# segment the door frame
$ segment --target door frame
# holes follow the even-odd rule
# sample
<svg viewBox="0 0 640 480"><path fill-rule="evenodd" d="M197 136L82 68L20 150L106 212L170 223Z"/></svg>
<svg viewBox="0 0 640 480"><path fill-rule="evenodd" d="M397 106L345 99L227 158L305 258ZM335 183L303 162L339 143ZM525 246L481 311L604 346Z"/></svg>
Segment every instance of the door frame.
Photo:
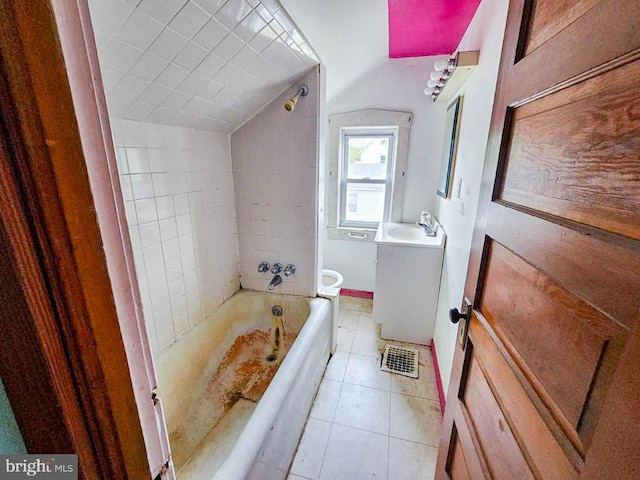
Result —
<svg viewBox="0 0 640 480"><path fill-rule="evenodd" d="M100 79L86 2L36 0L0 2L0 238L0 299L4 300L0 315L0 374L29 453L78 453L81 478L150 478L141 411L154 411L151 396L146 397L149 405L140 402L144 395L130 375L129 361L144 362L148 382L155 383L152 360L142 318L122 200L114 192L118 184Z"/></svg>

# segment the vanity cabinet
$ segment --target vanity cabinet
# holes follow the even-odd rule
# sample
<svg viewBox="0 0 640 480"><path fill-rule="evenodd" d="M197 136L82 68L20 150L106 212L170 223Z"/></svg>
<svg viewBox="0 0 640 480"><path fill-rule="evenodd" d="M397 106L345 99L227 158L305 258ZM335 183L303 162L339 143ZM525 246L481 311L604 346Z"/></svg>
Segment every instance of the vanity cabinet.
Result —
<svg viewBox="0 0 640 480"><path fill-rule="evenodd" d="M376 236L377 253L376 275L373 308L374 322L382 324L381 337L385 339L403 341L419 344L428 345L432 339L435 322L446 235L440 226L435 237L426 237L420 228L412 224L381 223Z"/></svg>

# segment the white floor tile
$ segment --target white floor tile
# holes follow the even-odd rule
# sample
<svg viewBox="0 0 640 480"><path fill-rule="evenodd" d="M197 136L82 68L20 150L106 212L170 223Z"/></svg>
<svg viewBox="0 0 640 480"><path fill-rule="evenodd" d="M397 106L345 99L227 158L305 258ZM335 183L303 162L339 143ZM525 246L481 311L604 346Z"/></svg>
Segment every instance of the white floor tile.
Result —
<svg viewBox="0 0 640 480"><path fill-rule="evenodd" d="M387 435L389 434L389 411L390 393L385 391L344 383L342 389L335 416L335 423L365 430L376 433Z"/></svg>
<svg viewBox="0 0 640 480"><path fill-rule="evenodd" d="M320 480L386 480L388 463L388 437L339 425L334 425L331 434L320 476Z"/></svg>
<svg viewBox="0 0 640 480"><path fill-rule="evenodd" d="M415 379L397 374L391 374L391 391L397 393L428 399L435 400L439 399L433 368L428 366L420 365L419 378Z"/></svg>
<svg viewBox="0 0 640 480"><path fill-rule="evenodd" d="M391 397L390 420L390 436L406 440L425 444L437 447L439 443L441 430L442 418L438 402L421 398L392 393Z"/></svg>
<svg viewBox="0 0 640 480"><path fill-rule="evenodd" d="M301 440L296 453L290 472L312 480L317 480L320 474L322 463L329 439L332 424L321 420L310 418L307 422L304 433Z"/></svg>
<svg viewBox="0 0 640 480"><path fill-rule="evenodd" d="M327 368L325 372L324 377L332 380L343 381L349 358L349 353L342 351L336 351L332 356L328 364Z"/></svg>
<svg viewBox="0 0 640 480"><path fill-rule="evenodd" d="M352 347L356 331L350 329L339 327L337 333L337 350L340 351L350 352Z"/></svg>
<svg viewBox="0 0 640 480"><path fill-rule="evenodd" d="M315 400L310 413L311 418L332 422L334 418L342 386L342 382L327 379L323 379L321 383Z"/></svg>
<svg viewBox="0 0 640 480"><path fill-rule="evenodd" d="M377 332L379 326L374 322L372 314L364 312L360 312L356 329L366 331Z"/></svg>
<svg viewBox="0 0 640 480"><path fill-rule="evenodd" d="M371 299L362 299L361 311L364 312L368 313L372 313L373 309L373 300Z"/></svg>
<svg viewBox="0 0 640 480"><path fill-rule="evenodd" d="M354 310L359 311L362 305L362 299L356 297L342 296L341 294L339 302L340 308L342 310Z"/></svg>
<svg viewBox="0 0 640 480"><path fill-rule="evenodd" d="M360 312L355 310L341 310L339 314L339 323L341 327L354 330L357 328Z"/></svg>
<svg viewBox="0 0 640 480"><path fill-rule="evenodd" d="M344 381L348 383L389 391L390 389L390 373L380 370L380 359L376 357L356 354L351 354L349 358L344 377Z"/></svg>
<svg viewBox="0 0 640 480"><path fill-rule="evenodd" d="M378 347L379 339L377 332L363 331L356 330L351 350L352 353L374 356L379 356L380 352Z"/></svg>
<svg viewBox="0 0 640 480"><path fill-rule="evenodd" d="M437 459L437 448L425 445L394 438L390 438L389 453L389 479L398 480L433 480L435 474L435 470Z"/></svg>

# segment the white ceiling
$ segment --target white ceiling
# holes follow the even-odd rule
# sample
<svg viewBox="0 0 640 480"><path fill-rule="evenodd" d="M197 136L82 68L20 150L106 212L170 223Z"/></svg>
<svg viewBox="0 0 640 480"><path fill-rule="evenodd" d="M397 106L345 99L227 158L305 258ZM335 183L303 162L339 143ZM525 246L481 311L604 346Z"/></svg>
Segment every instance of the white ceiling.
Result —
<svg viewBox="0 0 640 480"><path fill-rule="evenodd" d="M102 74L110 115L115 117L224 132L231 132L277 96L291 83L319 61L315 52L277 0L89 0Z"/></svg>
<svg viewBox="0 0 640 480"><path fill-rule="evenodd" d="M327 68L327 100L329 101L360 77L372 71L387 60L389 51L388 7L387 0L281 0L282 4L305 35Z"/></svg>

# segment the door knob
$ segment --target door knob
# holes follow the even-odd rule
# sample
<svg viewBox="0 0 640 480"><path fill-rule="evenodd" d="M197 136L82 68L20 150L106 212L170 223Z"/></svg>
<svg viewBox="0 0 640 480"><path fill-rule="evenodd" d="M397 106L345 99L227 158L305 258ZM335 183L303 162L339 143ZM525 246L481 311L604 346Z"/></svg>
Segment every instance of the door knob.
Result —
<svg viewBox="0 0 640 480"><path fill-rule="evenodd" d="M470 308L466 308L463 313L459 311L458 308L454 307L449 310L450 321L454 324L456 324L461 320L459 319L469 320L470 314Z"/></svg>

